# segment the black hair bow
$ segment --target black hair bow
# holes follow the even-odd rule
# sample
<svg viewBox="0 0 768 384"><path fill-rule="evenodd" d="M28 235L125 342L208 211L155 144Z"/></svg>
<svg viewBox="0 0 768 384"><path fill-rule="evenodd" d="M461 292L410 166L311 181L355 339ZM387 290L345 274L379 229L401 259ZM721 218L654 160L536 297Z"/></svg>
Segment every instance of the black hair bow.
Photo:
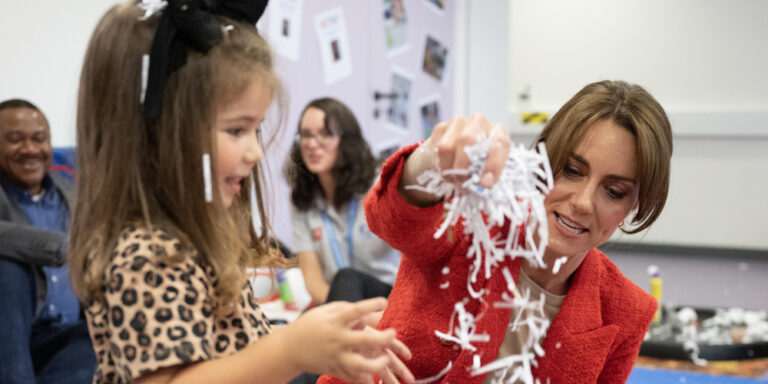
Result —
<svg viewBox="0 0 768 384"><path fill-rule="evenodd" d="M146 90L143 109L146 119L157 119L160 115L165 84L169 75L183 66L186 62L188 49L191 48L204 54L221 41L222 35L222 27L214 15L220 15L255 26L267 6L268 0L168 0L168 4L161 17L152 43Z"/></svg>

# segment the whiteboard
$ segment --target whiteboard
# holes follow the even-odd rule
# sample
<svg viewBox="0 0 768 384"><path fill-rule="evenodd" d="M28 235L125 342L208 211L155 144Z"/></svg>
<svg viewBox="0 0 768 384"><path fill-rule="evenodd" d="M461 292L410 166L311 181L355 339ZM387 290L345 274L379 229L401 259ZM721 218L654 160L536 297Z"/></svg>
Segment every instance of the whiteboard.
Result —
<svg viewBox="0 0 768 384"><path fill-rule="evenodd" d="M518 95L526 88L530 89L530 109L552 113L585 84L604 79L621 79L642 85L658 99L668 112L675 137L670 195L662 216L648 232L632 236L615 236L622 242L651 244L738 248L767 250L768 182L768 85L768 2L760 0L655 0L633 1L585 0L575 1L544 0L513 0L508 3L509 22L507 114L514 140L530 141L542 127L518 124L521 105Z"/></svg>

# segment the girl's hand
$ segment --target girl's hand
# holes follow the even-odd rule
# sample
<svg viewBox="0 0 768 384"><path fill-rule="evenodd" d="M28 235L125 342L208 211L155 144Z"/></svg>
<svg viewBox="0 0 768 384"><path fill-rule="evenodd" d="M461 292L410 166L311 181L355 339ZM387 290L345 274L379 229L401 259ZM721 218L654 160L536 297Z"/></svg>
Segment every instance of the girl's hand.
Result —
<svg viewBox="0 0 768 384"><path fill-rule="evenodd" d="M387 348L385 351L390 359L390 363L377 373L382 380L384 384L398 384L401 382L411 383L415 381L413 374L407 368L403 360L411 360L412 354L405 344L395 338L396 348L392 349ZM355 329L376 328L383 315L384 310L369 313L361 317L357 324L354 327ZM371 351L374 353L380 353L380 351Z"/></svg>
<svg viewBox="0 0 768 384"><path fill-rule="evenodd" d="M412 356L410 351L403 343L402 350L398 352L389 349L386 351L390 358L390 363L377 373L382 380L384 384L399 384L400 382L411 383L415 382L415 378L402 360L402 359L409 360Z"/></svg>
<svg viewBox="0 0 768 384"><path fill-rule="evenodd" d="M431 136L407 159L400 185L400 193L406 201L413 205L424 206L435 204L441 200L443 196L434 196L418 190L407 189L403 186L416 184L418 176L427 170L437 167L442 170L453 169L467 169L471 163L465 152L465 147L476 144L479 136L484 135L490 138L491 144L481 180L481 185L486 188L490 187L497 181L506 162L511 143L504 129L498 124L491 124L483 115L475 115L469 119L458 117L436 125Z"/></svg>
<svg viewBox="0 0 768 384"><path fill-rule="evenodd" d="M395 332L391 330L380 331L364 325L364 317L371 313L383 310L387 304L384 298L373 298L356 303L334 302L309 310L295 321L279 331L285 333L287 352L292 356L300 371L316 373L327 373L349 382L371 382L372 374L383 372L389 365L405 379L410 374L399 359L393 360L392 351L401 356L410 357L410 352L404 344L395 338Z"/></svg>

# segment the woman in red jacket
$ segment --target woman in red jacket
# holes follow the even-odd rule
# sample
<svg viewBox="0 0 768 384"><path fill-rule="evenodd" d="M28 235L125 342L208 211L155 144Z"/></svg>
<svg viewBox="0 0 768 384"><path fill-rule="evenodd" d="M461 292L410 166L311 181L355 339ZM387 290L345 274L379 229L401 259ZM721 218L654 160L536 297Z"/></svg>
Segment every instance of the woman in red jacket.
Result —
<svg viewBox="0 0 768 384"><path fill-rule="evenodd" d="M648 228L662 212L668 191L672 145L671 127L662 106L642 87L619 81L605 81L587 85L557 112L535 141L546 143L555 183L545 201L549 238L543 259L550 267L563 256L568 257L557 274L519 259L505 262L520 289L530 290L534 297L545 296L544 312L551 322L541 346L544 352L532 369L533 377L543 383L614 383L626 381L643 338L657 306L654 299L621 274L617 267L597 249L618 229L631 234ZM501 273L479 274L473 288L486 290L482 300L466 300L465 309L475 317L476 333L490 335L490 341L475 343L476 351L464 349L434 334L447 329L456 303L468 297L466 281L472 260L465 257L471 240L467 235L451 241L445 236L434 240L433 235L444 218L443 199L405 186L416 184L416 177L439 163L440 169L468 168L469 160L463 148L474 144L481 133L490 136L492 143L481 181L488 188L500 177L511 143L503 130L478 115L468 120L459 117L437 126L428 141L404 148L384 163L380 181L366 199L365 206L371 230L404 254L388 306L378 327L394 328L415 356L407 364L416 378L445 383L489 383L493 378L487 374L472 375L473 356L479 356L483 366L501 357L520 353L526 334L507 331L512 313L510 309L492 307L506 290L506 282ZM451 229L454 234L464 233L461 220ZM325 376L320 382L331 382L337 379Z"/></svg>

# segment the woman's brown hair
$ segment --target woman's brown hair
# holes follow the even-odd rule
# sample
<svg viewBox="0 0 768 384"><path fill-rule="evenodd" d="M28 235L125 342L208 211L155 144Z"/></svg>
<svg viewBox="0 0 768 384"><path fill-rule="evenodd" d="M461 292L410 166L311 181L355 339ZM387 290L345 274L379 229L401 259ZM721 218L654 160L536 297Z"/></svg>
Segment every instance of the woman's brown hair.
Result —
<svg viewBox="0 0 768 384"><path fill-rule="evenodd" d="M626 233L637 233L649 227L658 217L663 209L667 198L670 178L670 169L673 141L670 122L662 106L641 86L620 81L601 81L587 85L560 108L539 135L535 142L544 142L548 151L553 174L557 176L562 171L575 148L590 127L599 121L609 119L631 132L636 138L638 161L637 178L639 186L638 208L631 223L632 229L621 229Z"/></svg>
<svg viewBox="0 0 768 384"><path fill-rule="evenodd" d="M69 265L74 289L79 298L88 303L101 299L106 270L121 232L130 224L145 226L152 232L154 226L159 227L180 240L181 247L175 260L196 253L198 263L212 268L217 278L215 290L223 309L232 304L239 296L245 283L244 266L275 264L279 255L269 247L269 227L265 214L261 188L262 173L258 164L253 169L262 230L258 235L254 232L249 201L251 183L244 180L241 193L227 210L221 202L216 183L216 167L211 167L214 198L210 204L205 201L202 156L208 152L214 165L217 157L214 130L217 111L239 96L253 80L262 81L276 93L280 93L280 84L273 70L271 51L253 26L220 17L221 25L235 27L224 30L222 41L205 55L190 49L185 65L167 77L160 116L156 121L146 122L140 104L142 55L149 53L159 14L140 22L143 13L134 1L113 6L103 17L92 35L85 57L80 82L77 122L77 194L69 253Z"/></svg>

